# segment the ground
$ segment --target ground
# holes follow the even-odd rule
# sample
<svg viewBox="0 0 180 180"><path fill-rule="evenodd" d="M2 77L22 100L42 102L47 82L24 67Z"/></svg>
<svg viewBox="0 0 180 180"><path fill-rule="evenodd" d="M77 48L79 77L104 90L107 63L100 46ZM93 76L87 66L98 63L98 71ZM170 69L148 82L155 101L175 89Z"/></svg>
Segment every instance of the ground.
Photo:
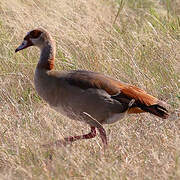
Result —
<svg viewBox="0 0 180 180"><path fill-rule="evenodd" d="M178 0L142 0L91 0L87 1L77 0L1 0L0 5L0 178L5 180L26 179L111 179L180 179L180 88L180 4ZM51 142L69 135L78 135L89 131L89 127L85 124L68 119L52 110L36 93L33 82L34 71L39 57L39 50L33 47L15 54L14 50L19 46L27 32L37 27L42 27L48 30L56 41L57 49L55 70L85 69L100 72L125 82L138 86L154 96L170 104L170 117L164 120L148 114L134 115L128 116L115 124L103 126L107 131L109 147L103 152L101 140L98 136L91 140L78 141L65 147L43 149L42 144Z"/></svg>

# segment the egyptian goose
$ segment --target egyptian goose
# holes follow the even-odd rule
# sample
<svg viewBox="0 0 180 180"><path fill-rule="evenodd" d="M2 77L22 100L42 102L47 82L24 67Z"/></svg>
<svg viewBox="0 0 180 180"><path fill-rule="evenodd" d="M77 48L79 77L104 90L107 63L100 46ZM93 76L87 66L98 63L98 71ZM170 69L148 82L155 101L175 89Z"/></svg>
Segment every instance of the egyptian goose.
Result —
<svg viewBox="0 0 180 180"><path fill-rule="evenodd" d="M164 119L168 117L167 104L148 94L146 92L135 86L126 84L112 78L99 73L84 70L80 70L65 72L58 72L53 70L54 66L55 52L55 44L50 34L45 30L41 28L38 28L27 33L22 43L14 52L17 52L30 46L38 46L41 52L40 58L35 71L35 79L34 77L35 88L38 94L54 109L64 115L72 119L85 122L90 125L91 129L90 133L84 135L69 137L64 139L63 142L72 142L81 139L89 139L96 136L96 128L98 130L104 146L106 148L107 142L106 132L102 125L114 123L125 116L125 114L148 112ZM62 142L60 139L57 143Z"/></svg>

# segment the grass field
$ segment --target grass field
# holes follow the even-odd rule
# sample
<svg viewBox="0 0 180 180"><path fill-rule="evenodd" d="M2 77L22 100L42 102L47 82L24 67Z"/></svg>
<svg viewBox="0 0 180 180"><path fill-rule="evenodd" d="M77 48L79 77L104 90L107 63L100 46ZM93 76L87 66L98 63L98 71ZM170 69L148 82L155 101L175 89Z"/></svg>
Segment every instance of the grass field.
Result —
<svg viewBox="0 0 180 180"><path fill-rule="evenodd" d="M0 179L9 180L32 179L36 180L57 179L87 179L128 180L135 179L152 180L161 179L176 180L180 179L180 69L180 1L173 0L86 0L1 0L0 5ZM104 126L107 132L109 145L107 151L103 153L101 141L99 137L89 140L78 141L66 147L46 149L40 145L51 142L69 135L78 135L89 131L89 127L84 124L67 119L54 111L39 97L35 91L33 83L34 70L39 57L39 49L31 48L15 54L14 50L20 45L25 34L36 27L44 27L51 33L57 44L56 70L85 69L101 72L123 81L137 86L171 105L171 114L169 118L164 120L148 114L136 115L129 116L114 124Z"/></svg>

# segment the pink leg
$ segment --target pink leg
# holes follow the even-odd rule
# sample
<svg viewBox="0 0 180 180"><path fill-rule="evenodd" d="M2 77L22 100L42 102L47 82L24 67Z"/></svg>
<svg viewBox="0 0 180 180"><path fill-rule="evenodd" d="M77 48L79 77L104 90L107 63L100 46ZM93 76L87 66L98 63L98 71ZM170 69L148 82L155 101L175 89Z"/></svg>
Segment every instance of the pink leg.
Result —
<svg viewBox="0 0 180 180"><path fill-rule="evenodd" d="M95 127L91 126L91 132L87 134L83 135L75 136L68 137L63 139L67 142L73 142L77 140L84 139L90 139L95 137L96 135L96 131Z"/></svg>
<svg viewBox="0 0 180 180"><path fill-rule="evenodd" d="M106 148L107 144L107 139L106 132L104 128L98 128L100 135L101 138L104 146L104 150Z"/></svg>
<svg viewBox="0 0 180 180"><path fill-rule="evenodd" d="M44 147L49 147L54 144L56 144L58 146L66 145L71 142L73 142L77 140L84 139L90 139L95 137L96 135L96 127L92 126L91 127L91 132L87 134L83 135L76 136L72 136L65 138L63 139L65 140L58 140L54 143L49 143L51 144L44 145ZM106 133L103 127L98 127L98 130L100 134L100 136L102 140L104 148L105 149L107 145L107 140Z"/></svg>

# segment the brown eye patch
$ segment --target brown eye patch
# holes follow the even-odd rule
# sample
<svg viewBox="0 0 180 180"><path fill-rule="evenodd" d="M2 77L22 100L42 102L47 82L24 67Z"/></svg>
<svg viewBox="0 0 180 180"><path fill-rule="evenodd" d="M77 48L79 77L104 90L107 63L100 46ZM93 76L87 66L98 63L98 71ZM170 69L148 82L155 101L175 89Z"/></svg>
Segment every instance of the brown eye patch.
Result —
<svg viewBox="0 0 180 180"><path fill-rule="evenodd" d="M41 34L42 32L38 30L34 30L30 32L29 35L30 38L38 38Z"/></svg>
<svg viewBox="0 0 180 180"><path fill-rule="evenodd" d="M27 33L28 34L24 37L24 41L25 40L29 41L30 38L38 38L42 33L42 31L41 31L37 29L38 30L34 30Z"/></svg>

